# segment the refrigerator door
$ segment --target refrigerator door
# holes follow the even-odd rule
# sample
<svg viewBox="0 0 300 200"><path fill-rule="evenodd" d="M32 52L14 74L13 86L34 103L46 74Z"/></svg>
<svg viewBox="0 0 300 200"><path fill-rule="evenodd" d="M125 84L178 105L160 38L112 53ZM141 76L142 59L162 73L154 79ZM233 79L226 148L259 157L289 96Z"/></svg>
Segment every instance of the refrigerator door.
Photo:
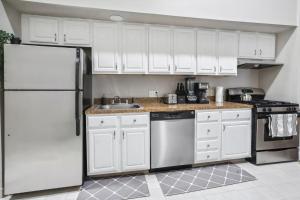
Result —
<svg viewBox="0 0 300 200"><path fill-rule="evenodd" d="M77 49L73 48L49 47L43 46L21 45L5 45L4 52L5 59L4 60L4 89L9 90L17 89L18 90L76 90L76 83L79 85L82 69L79 68L83 66L80 62L80 56L78 57Z"/></svg>
<svg viewBox="0 0 300 200"><path fill-rule="evenodd" d="M80 98L82 94L77 95L75 91L5 91L5 105L4 109L5 113L4 150L4 194L10 194L71 186L82 185L83 146L82 129L79 135L76 131L76 108L75 102L81 102L82 100L75 101L75 98Z"/></svg>

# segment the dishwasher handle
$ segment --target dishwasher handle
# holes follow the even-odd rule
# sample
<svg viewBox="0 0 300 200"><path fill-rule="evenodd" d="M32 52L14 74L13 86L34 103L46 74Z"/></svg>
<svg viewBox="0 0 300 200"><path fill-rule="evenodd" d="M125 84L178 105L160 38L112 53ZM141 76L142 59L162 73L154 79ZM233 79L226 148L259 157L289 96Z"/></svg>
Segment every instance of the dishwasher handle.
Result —
<svg viewBox="0 0 300 200"><path fill-rule="evenodd" d="M178 111L174 112L152 112L150 115L150 120L153 121L170 120L187 119L194 119L195 117L195 111Z"/></svg>

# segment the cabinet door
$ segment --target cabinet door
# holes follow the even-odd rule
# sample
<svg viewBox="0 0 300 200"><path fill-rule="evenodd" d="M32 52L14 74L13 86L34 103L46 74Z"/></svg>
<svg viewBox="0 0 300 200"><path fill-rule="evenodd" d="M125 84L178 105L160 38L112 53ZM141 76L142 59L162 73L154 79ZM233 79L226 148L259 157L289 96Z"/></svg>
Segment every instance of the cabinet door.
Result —
<svg viewBox="0 0 300 200"><path fill-rule="evenodd" d="M40 17L29 17L29 41L31 42L50 43L54 44L58 43L58 19L54 18Z"/></svg>
<svg viewBox="0 0 300 200"><path fill-rule="evenodd" d="M239 44L239 58L256 58L259 52L258 53L257 46L257 34L255 33L246 32L242 32L240 33Z"/></svg>
<svg viewBox="0 0 300 200"><path fill-rule="evenodd" d="M117 30L118 32L118 28L117 24L113 23L106 23L102 22L104 23L96 23L95 22L94 27L93 54L93 64L94 72L102 72L117 73L119 68L118 63L118 35Z"/></svg>
<svg viewBox="0 0 300 200"><path fill-rule="evenodd" d="M217 32L214 30L199 30L197 33L197 73L202 74L215 74L216 72L218 63L217 62L217 54L216 50L217 38Z"/></svg>
<svg viewBox="0 0 300 200"><path fill-rule="evenodd" d="M147 67L147 48L146 31L145 26L141 25L142 26L134 25L125 25L123 26L122 49L122 54L123 70L124 72L135 73L141 72L144 73Z"/></svg>
<svg viewBox="0 0 300 200"><path fill-rule="evenodd" d="M88 174L96 174L109 173L118 171L118 149L119 151L118 144L118 138L117 134L116 129L103 129L101 130L92 130L88 131Z"/></svg>
<svg viewBox="0 0 300 200"><path fill-rule="evenodd" d="M63 40L64 44L86 45L89 45L90 43L90 27L89 22L85 21L81 21L67 20L67 19L63 21Z"/></svg>
<svg viewBox="0 0 300 200"><path fill-rule="evenodd" d="M121 130L122 136L122 155L123 165L122 170L125 171L140 170L149 169L150 157L150 148L149 129L147 128L125 128Z"/></svg>
<svg viewBox="0 0 300 200"><path fill-rule="evenodd" d="M267 34L259 33L257 34L258 48L258 57L262 59L275 59L275 48L276 38L274 34Z"/></svg>
<svg viewBox="0 0 300 200"><path fill-rule="evenodd" d="M245 122L227 122L222 124L223 128L222 135L222 159L236 159L250 157L251 155L251 124L250 120Z"/></svg>
<svg viewBox="0 0 300 200"><path fill-rule="evenodd" d="M229 75L238 73L237 72L237 66L238 40L238 36L236 32L222 31L220 32L219 33L218 49L219 59L219 74L224 74L224 75L228 74Z"/></svg>
<svg viewBox="0 0 300 200"><path fill-rule="evenodd" d="M175 29L174 32L174 72L177 73L194 73L196 68L196 35L194 30L190 29Z"/></svg>
<svg viewBox="0 0 300 200"><path fill-rule="evenodd" d="M150 27L149 30L149 72L152 73L170 73L171 69L171 31L169 28L163 27Z"/></svg>

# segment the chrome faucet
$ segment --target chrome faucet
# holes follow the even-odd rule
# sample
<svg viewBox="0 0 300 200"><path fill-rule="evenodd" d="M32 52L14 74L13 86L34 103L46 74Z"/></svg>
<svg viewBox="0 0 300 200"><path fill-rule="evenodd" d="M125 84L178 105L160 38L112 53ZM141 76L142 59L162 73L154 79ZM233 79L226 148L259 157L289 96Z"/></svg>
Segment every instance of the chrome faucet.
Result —
<svg viewBox="0 0 300 200"><path fill-rule="evenodd" d="M121 98L118 96L114 96L113 101L112 99L112 104L119 103L121 103Z"/></svg>

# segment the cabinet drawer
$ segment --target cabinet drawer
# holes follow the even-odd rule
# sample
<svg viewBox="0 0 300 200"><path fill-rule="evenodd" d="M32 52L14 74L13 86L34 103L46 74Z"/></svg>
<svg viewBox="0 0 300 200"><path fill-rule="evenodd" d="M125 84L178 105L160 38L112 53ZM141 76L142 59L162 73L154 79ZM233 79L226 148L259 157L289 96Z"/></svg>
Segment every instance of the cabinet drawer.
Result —
<svg viewBox="0 0 300 200"><path fill-rule="evenodd" d="M121 116L121 126L147 126L149 122L149 116L147 115L129 115L127 116Z"/></svg>
<svg viewBox="0 0 300 200"><path fill-rule="evenodd" d="M220 140L209 140L207 141L197 141L197 151L204 151L219 150L220 146Z"/></svg>
<svg viewBox="0 0 300 200"><path fill-rule="evenodd" d="M98 116L94 117L88 117L88 128L112 128L117 126L117 124L118 120L116 116Z"/></svg>
<svg viewBox="0 0 300 200"><path fill-rule="evenodd" d="M198 112L197 115L197 121L202 122L212 122L219 121L220 119L220 113L218 112Z"/></svg>
<svg viewBox="0 0 300 200"><path fill-rule="evenodd" d="M196 162L202 162L217 161L220 159L220 152L218 151L209 151L207 152L197 152L196 157Z"/></svg>
<svg viewBox="0 0 300 200"><path fill-rule="evenodd" d="M217 137L221 136L221 124L219 123L197 123L197 139L215 138L219 138Z"/></svg>
<svg viewBox="0 0 300 200"><path fill-rule="evenodd" d="M251 111L249 110L238 110L234 111L223 111L222 114L222 120L250 120L251 118Z"/></svg>

